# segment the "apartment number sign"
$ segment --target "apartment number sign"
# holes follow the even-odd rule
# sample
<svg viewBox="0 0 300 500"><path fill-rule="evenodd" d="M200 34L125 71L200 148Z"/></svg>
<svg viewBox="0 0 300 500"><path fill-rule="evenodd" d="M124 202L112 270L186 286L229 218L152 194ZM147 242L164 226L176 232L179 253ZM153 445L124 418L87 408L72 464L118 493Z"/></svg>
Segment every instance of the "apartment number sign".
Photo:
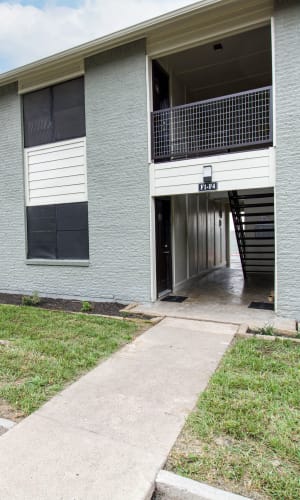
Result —
<svg viewBox="0 0 300 500"><path fill-rule="evenodd" d="M200 183L199 186L199 190L200 192L213 191L218 189L218 183L216 182L206 182L204 183Z"/></svg>

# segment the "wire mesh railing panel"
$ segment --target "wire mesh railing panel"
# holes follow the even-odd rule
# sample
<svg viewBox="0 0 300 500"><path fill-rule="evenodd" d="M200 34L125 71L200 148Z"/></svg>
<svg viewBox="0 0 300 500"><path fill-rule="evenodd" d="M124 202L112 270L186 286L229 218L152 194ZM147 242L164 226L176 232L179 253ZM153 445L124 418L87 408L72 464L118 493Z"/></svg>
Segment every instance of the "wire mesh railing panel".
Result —
<svg viewBox="0 0 300 500"><path fill-rule="evenodd" d="M152 112L152 155L154 160L168 160L191 157L212 152L222 151L272 143L272 86L214 99L194 103L189 105L179 106Z"/></svg>

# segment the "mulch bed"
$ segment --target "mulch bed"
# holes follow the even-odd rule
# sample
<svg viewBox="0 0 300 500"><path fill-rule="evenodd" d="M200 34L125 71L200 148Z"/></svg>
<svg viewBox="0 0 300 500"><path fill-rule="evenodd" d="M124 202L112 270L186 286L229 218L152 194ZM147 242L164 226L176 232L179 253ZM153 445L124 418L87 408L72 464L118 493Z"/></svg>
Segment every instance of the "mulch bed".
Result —
<svg viewBox="0 0 300 500"><path fill-rule="evenodd" d="M78 300L58 299L40 297L40 303L36 307L40 307L45 309L66 311L67 312L81 312L82 302ZM124 308L126 305L116 302L90 302L93 309L85 314L100 314L112 316L123 316L120 310ZM0 293L0 304L22 305L22 295L18 294L12 294Z"/></svg>

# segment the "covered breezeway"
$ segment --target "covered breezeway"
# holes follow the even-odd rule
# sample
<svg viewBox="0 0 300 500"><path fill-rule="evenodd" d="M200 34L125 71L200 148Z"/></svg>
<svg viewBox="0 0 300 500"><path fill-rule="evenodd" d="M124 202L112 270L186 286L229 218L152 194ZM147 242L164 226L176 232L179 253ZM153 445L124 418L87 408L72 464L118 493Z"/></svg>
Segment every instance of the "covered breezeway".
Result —
<svg viewBox="0 0 300 500"><path fill-rule="evenodd" d="M186 296L188 301L198 303L205 305L214 304L231 306L234 305L240 305L248 308L251 302L269 303L271 305L273 298L273 293L274 283L273 276L268 274L260 275L252 275L245 280L243 274L240 263L234 263L229 267L223 267L209 272L204 276L192 279L175 291L181 296Z"/></svg>
<svg viewBox="0 0 300 500"><path fill-rule="evenodd" d="M256 318L267 321L274 317L274 235L273 189L258 189L234 191L235 203L239 203L239 213L234 216L239 217L240 227L232 217L232 201L227 191L181 195L158 198L156 204L156 271L157 301L150 309L168 314L172 311L185 316L205 319L231 321L236 317L241 322ZM265 304L266 309L258 310L249 307L252 302ZM168 205L167 215L159 212L161 203ZM180 303L174 302L176 297L181 297L185 300ZM167 279L160 278L167 273Z"/></svg>

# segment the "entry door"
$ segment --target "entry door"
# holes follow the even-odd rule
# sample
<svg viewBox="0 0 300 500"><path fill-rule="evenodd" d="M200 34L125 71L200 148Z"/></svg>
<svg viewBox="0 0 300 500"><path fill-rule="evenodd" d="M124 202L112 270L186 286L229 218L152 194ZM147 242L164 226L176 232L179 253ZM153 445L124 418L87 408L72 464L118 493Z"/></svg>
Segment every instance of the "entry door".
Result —
<svg viewBox="0 0 300 500"><path fill-rule="evenodd" d="M158 297L164 293L172 290L172 266L171 243L171 200L168 198L158 198L155 200L156 216L156 263L157 285L157 291Z"/></svg>

